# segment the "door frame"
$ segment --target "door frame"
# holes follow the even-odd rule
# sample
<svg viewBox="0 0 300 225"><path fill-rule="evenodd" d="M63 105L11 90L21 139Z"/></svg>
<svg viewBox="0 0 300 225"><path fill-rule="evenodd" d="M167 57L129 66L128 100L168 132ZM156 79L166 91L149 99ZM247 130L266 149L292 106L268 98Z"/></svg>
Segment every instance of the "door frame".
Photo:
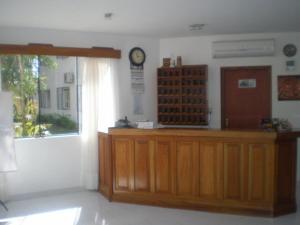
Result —
<svg viewBox="0 0 300 225"><path fill-rule="evenodd" d="M226 67L222 67L220 68L221 78L221 120L221 129L224 129L225 127L225 104L225 72L227 71L231 71L243 69L265 69L267 73L267 77L270 91L269 96L269 117L273 116L272 115L272 67L271 65L267 65L265 66L242 66Z"/></svg>

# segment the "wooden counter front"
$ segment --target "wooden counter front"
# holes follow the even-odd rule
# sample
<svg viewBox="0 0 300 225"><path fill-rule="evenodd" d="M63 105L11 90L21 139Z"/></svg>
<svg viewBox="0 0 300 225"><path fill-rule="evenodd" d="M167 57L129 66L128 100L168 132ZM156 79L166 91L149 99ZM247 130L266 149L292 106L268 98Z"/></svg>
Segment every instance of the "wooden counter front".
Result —
<svg viewBox="0 0 300 225"><path fill-rule="evenodd" d="M296 176L296 145L300 132L293 132L282 134L278 134L274 132L190 129L153 129L149 130L135 129L123 129L111 128L108 134L99 133L99 164L100 176L99 191L105 195L109 200L172 207L224 212L274 216L294 212L296 208L295 194Z"/></svg>

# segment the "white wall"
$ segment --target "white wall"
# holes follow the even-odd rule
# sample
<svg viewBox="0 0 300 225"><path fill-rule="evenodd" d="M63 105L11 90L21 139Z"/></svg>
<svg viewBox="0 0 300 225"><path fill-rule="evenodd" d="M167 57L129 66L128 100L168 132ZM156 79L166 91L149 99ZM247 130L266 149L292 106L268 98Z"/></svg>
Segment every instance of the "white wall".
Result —
<svg viewBox="0 0 300 225"><path fill-rule="evenodd" d="M38 138L18 139L15 141L18 170L14 172L7 173L6 177L7 183L7 191L9 196L19 195L36 192L41 192L50 190L65 189L77 187L81 187L80 180L81 160L80 137L78 136L55 137L49 138Z"/></svg>
<svg viewBox="0 0 300 225"><path fill-rule="evenodd" d="M159 61L159 40L151 38L135 37L111 35L107 35L99 33L73 32L38 29L8 28L0 27L0 44L7 44L49 43L56 46L77 47L111 47L121 50L122 57L118 62L120 104L120 117L127 115L129 120L134 121L143 119L156 120L156 71ZM10 173L7 178L10 196L36 192L40 192L57 189L77 187L81 185L80 178L81 161L80 152L80 142L79 137L66 137L62 138L54 138L19 140L16 141L17 156L19 164L19 170L15 173ZM143 98L145 102L144 107L144 115L134 115L132 94L130 88L130 66L128 58L128 54L131 48L136 46L142 47L146 54L146 61L144 66L145 86L145 91Z"/></svg>
<svg viewBox="0 0 300 225"><path fill-rule="evenodd" d="M291 122L294 128L300 128L300 101L277 101L277 75L296 74L300 74L300 52L292 59L295 60L297 69L292 72L287 72L285 66L286 60L292 60L283 55L282 50L283 46L288 43L294 43L300 50L300 33L271 33L269 34L257 34L235 35L201 36L203 37L170 38L160 40L160 65L161 65L163 57L178 56L182 56L183 64L208 64L208 92L209 106L212 110L212 118L210 126L214 128L219 128L220 126L221 115L220 102L220 67L227 66L247 66L270 65L272 66L272 111L273 117L286 118ZM261 38L274 38L276 42L276 55L271 57L259 57L239 58L217 59L212 59L211 55L211 45L212 41L224 40L257 39ZM298 179L300 182L300 147L298 143Z"/></svg>

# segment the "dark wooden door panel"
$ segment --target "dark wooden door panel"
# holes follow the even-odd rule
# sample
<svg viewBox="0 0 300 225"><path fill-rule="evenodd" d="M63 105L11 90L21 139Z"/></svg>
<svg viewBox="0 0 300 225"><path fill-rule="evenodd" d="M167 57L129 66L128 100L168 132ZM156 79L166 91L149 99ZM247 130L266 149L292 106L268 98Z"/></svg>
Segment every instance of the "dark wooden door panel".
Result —
<svg viewBox="0 0 300 225"><path fill-rule="evenodd" d="M261 127L260 126L261 119L271 117L271 67L267 66L263 67L247 67L225 68L221 68L221 83L222 115L222 128L256 129Z"/></svg>

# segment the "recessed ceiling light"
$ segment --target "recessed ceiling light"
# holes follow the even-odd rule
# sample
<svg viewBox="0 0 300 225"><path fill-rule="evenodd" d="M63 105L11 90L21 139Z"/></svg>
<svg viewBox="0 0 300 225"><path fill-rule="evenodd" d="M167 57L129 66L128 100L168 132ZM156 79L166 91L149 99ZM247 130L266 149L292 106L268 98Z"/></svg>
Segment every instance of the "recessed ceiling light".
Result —
<svg viewBox="0 0 300 225"><path fill-rule="evenodd" d="M109 13L105 13L104 16L105 19L110 20L112 19L113 13L111 12L107 12Z"/></svg>
<svg viewBox="0 0 300 225"><path fill-rule="evenodd" d="M191 31L195 31L202 30L205 25L206 24L193 24L189 26L190 30Z"/></svg>

